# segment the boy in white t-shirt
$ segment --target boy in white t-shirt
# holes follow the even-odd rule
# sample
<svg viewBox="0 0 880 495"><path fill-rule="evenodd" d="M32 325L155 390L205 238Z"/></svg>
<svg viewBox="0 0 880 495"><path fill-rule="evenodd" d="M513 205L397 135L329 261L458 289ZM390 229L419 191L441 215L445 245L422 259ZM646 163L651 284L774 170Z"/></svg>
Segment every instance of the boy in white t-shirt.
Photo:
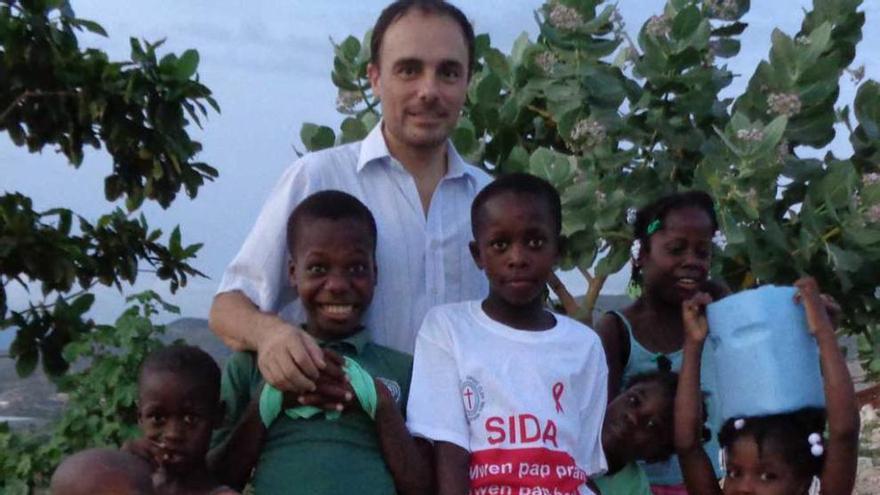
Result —
<svg viewBox="0 0 880 495"><path fill-rule="evenodd" d="M600 341L591 329L569 318L548 312L544 306L545 288L559 254L561 223L560 198L548 182L527 174L511 174L499 178L480 192L473 202L471 216L474 239L470 246L475 262L486 274L491 288L485 300L445 305L432 309L425 318L417 338L407 424L412 433L434 441L438 493L442 495L487 494L536 494L557 495L598 493L589 478L607 469L601 445L601 430L607 399L607 365Z"/></svg>

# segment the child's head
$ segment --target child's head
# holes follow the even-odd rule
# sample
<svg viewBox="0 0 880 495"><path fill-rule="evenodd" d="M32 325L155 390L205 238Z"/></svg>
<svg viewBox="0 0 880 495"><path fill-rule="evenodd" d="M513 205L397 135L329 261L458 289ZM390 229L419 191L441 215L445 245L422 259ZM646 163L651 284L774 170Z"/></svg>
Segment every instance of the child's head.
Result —
<svg viewBox="0 0 880 495"><path fill-rule="evenodd" d="M521 306L533 303L542 296L548 279L557 260L560 248L561 214L560 198L553 186L543 179L525 173L515 173L499 177L483 189L474 199L471 210L471 218L474 240L471 244L471 252L479 268L484 270L490 283L490 296L496 297L513 306Z"/></svg>
<svg viewBox="0 0 880 495"><path fill-rule="evenodd" d="M53 474L50 485L50 492L54 495L102 495L106 494L123 495L152 495L154 491L151 477L152 469L148 462L130 453L113 449L99 448L82 451L72 455L63 461Z"/></svg>
<svg viewBox="0 0 880 495"><path fill-rule="evenodd" d="M821 436L825 426L825 414L822 408L805 408L795 413L731 419L724 424L719 434L719 443L724 451L726 474L724 481L724 493L731 494L746 492L761 495L769 494L802 495L807 493L814 476L820 476L824 457L824 442Z"/></svg>
<svg viewBox="0 0 880 495"><path fill-rule="evenodd" d="M289 278L295 288L308 316L306 331L323 340L344 338L356 332L361 327L361 320L372 299L377 276L375 253L377 230L374 218L367 207L356 198L344 192L329 190L313 194L301 202L290 215L287 226L287 238L290 255Z"/></svg>
<svg viewBox="0 0 880 495"><path fill-rule="evenodd" d="M634 235L640 246L638 254L633 264L633 280L643 285L645 294L676 306L706 287L713 249L713 238L718 226L712 198L703 191L689 191L665 196L638 211L634 225Z"/></svg>
<svg viewBox="0 0 880 495"><path fill-rule="evenodd" d="M603 447L609 459L621 463L626 463L641 460L652 462L664 460L674 453L673 437L674 429L673 417L675 396L677 390L678 376L675 372L658 370L633 376L627 384L623 392L608 404L603 425L602 438Z"/></svg>
<svg viewBox="0 0 880 495"><path fill-rule="evenodd" d="M156 461L170 472L184 474L203 465L213 429L222 421L223 410L220 399L220 369L210 355L196 347L185 345L172 345L160 349L150 354L141 365L138 384L138 421L144 435L158 452Z"/></svg>

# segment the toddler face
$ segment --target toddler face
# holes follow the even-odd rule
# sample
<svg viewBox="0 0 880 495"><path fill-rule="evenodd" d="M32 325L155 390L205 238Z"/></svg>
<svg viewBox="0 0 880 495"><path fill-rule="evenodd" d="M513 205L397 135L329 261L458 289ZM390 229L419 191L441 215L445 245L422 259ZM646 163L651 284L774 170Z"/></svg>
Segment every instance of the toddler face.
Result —
<svg viewBox="0 0 880 495"><path fill-rule="evenodd" d="M751 435L745 435L734 440L727 451L726 474L724 481L724 491L725 495L751 494L756 495L804 495L809 488L810 480L798 480L795 472L772 442L765 442L761 449Z"/></svg>
<svg viewBox="0 0 880 495"><path fill-rule="evenodd" d="M627 460L645 460L651 462L666 459L672 452L672 434L673 430L672 415L672 398L666 395L664 387L656 381L645 381L629 387L609 404L603 426L602 439L603 445L625 455Z"/></svg>
<svg viewBox="0 0 880 495"><path fill-rule="evenodd" d="M206 390L204 386L185 376L168 371L149 371L141 380L139 393L138 420L145 437L151 442L157 453L156 462L170 472L177 473L186 473L204 463L213 429L218 416L219 406L216 395Z"/></svg>

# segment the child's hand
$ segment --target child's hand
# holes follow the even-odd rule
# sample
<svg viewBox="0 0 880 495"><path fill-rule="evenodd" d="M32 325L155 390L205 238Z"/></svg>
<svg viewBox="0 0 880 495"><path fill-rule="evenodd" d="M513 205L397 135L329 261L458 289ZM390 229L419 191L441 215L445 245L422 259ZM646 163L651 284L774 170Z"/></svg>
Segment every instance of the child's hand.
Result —
<svg viewBox="0 0 880 495"><path fill-rule="evenodd" d="M354 392L343 370L344 358L331 350L324 349L324 358L326 365L315 382L316 388L313 392L297 395L290 393L285 393L285 407L294 407L300 405L308 405L327 410L341 411L350 406L354 397Z"/></svg>
<svg viewBox="0 0 880 495"><path fill-rule="evenodd" d="M121 446L120 450L133 454L147 461L155 469L159 467L160 450L155 444L148 439L143 437L132 439L127 441Z"/></svg>
<svg viewBox="0 0 880 495"><path fill-rule="evenodd" d="M705 307L712 302L712 297L703 292L699 292L689 299L682 303L682 315L685 331L685 339L692 342L702 343L706 339L708 332L708 324L705 312Z"/></svg>
<svg viewBox="0 0 880 495"><path fill-rule="evenodd" d="M829 313L839 313L839 306L829 296L821 294L817 283L815 279L811 277L805 277L796 281L794 285L798 290L795 296L795 302L803 304L806 312L807 320L810 331L815 335L822 332L829 332L833 334L834 330L834 326Z"/></svg>

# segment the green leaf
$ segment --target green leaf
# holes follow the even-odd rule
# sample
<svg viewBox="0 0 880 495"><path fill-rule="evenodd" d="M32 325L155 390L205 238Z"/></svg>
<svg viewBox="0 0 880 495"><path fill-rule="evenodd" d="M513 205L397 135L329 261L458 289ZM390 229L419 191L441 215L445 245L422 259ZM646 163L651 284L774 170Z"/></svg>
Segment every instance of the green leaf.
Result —
<svg viewBox="0 0 880 495"><path fill-rule="evenodd" d="M364 124L361 120L351 117L344 120L341 126L342 134L342 143L346 143L363 140L369 132Z"/></svg>
<svg viewBox="0 0 880 495"><path fill-rule="evenodd" d="M306 122L301 128L300 137L307 150L311 151L315 151L331 147L335 144L335 134L331 128L324 126L320 126Z"/></svg>
<svg viewBox="0 0 880 495"><path fill-rule="evenodd" d="M18 355L16 358L15 368L17 373L20 378L24 378L30 376L36 368L39 361L39 355L36 349L32 349Z"/></svg>
<svg viewBox="0 0 880 495"><path fill-rule="evenodd" d="M536 149L531 156L529 162L529 172L548 181L552 184L558 186L570 177L572 170L571 164L566 157L560 157L554 152L544 147Z"/></svg>
<svg viewBox="0 0 880 495"><path fill-rule="evenodd" d="M96 22L90 20L78 18L68 18L68 22L75 27L82 28L88 31L99 35L104 37L108 37L108 34L102 26Z"/></svg>
<svg viewBox="0 0 880 495"><path fill-rule="evenodd" d="M830 243L827 246L828 253L831 260L836 269L845 272L856 272L863 266L863 259L857 253L843 249Z"/></svg>
<svg viewBox="0 0 880 495"><path fill-rule="evenodd" d="M177 61L176 69L175 73L177 78L180 80L189 80L196 72L200 58L198 53L195 49L190 49L185 51Z"/></svg>
<svg viewBox="0 0 880 495"><path fill-rule="evenodd" d="M694 33L699 26L702 20L702 16L698 8L694 6L689 6L681 11L675 16L672 27L672 36L677 39L684 40Z"/></svg>
<svg viewBox="0 0 880 495"><path fill-rule="evenodd" d="M868 139L875 141L880 140L880 83L872 80L868 80L859 87L854 103L854 113L859 124Z"/></svg>
<svg viewBox="0 0 880 495"><path fill-rule="evenodd" d="M608 276L621 270L629 260L631 255L629 243L623 243L619 242L612 245L610 253L599 261L596 267L596 276Z"/></svg>

